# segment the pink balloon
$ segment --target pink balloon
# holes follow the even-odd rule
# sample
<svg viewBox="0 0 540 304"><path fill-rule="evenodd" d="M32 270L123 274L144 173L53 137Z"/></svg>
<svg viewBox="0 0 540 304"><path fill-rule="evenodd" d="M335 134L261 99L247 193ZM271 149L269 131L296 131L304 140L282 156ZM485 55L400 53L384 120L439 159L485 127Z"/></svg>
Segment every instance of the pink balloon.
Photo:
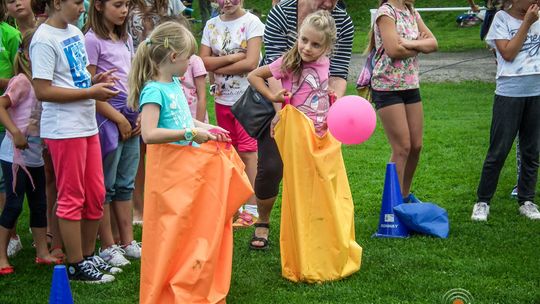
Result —
<svg viewBox="0 0 540 304"><path fill-rule="evenodd" d="M362 97L350 95L340 98L330 107L327 118L328 129L335 138L344 144L359 144L367 140L373 133L376 126L376 114L370 103Z"/></svg>

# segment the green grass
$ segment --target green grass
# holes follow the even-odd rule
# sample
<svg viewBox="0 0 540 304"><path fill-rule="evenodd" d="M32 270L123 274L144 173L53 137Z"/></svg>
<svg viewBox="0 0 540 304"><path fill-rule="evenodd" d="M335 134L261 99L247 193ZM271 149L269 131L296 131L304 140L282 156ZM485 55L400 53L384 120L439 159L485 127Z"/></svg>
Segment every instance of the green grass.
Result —
<svg viewBox="0 0 540 304"><path fill-rule="evenodd" d="M492 97L495 84L466 82L458 84L425 84L422 89L425 111L425 137L424 148L413 189L420 199L435 202L448 210L451 223L450 238L445 240L416 236L403 240L370 238L377 228L386 163L389 157L390 150L380 123L371 139L362 145L344 147L343 151L355 205L355 218L357 241L363 248L362 266L359 272L344 280L319 285L295 284L281 278L279 247L279 225L280 203L275 206L272 219L271 248L268 252L249 251L246 245L253 230L235 231L235 243L232 282L227 303L442 303L439 298L447 291L454 288L465 288L475 297L475 303L539 303L538 274L540 263L538 256L540 222L532 222L518 215L516 202L508 197L515 182L515 159L513 150L500 177L498 190L493 201L489 223L472 223L469 218L482 165L488 143ZM18 225L25 249L11 261L16 268L16 274L8 277L0 277L0 303L47 303L52 271L51 267L39 267L32 264L34 251L31 247L26 215ZM138 301L139 262L126 268L113 284L90 286L75 283L71 285L76 303L134 303ZM141 229L136 228L136 237L140 239Z"/></svg>

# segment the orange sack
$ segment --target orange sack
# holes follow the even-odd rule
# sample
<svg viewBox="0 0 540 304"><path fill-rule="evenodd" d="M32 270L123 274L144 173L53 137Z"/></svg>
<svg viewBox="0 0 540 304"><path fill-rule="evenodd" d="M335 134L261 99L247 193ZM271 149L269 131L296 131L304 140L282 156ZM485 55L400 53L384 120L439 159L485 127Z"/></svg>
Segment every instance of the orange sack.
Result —
<svg viewBox="0 0 540 304"><path fill-rule="evenodd" d="M222 143L209 142L198 147L184 146L172 144L152 144L147 146L144 223L142 242L141 280L140 287L140 303L146 304L195 303L224 303L230 287L233 249L232 218L235 212L254 193L244 170L244 165L235 150Z"/></svg>
<svg viewBox="0 0 540 304"><path fill-rule="evenodd" d="M312 121L293 106L287 104L280 112L280 119L275 128L275 139L283 161L283 181L280 244L282 271L283 277L295 282L301 281L311 283L337 280L348 276L359 270L361 263L362 248L355 242L354 206L341 151L341 144L327 131L323 137L316 135Z"/></svg>

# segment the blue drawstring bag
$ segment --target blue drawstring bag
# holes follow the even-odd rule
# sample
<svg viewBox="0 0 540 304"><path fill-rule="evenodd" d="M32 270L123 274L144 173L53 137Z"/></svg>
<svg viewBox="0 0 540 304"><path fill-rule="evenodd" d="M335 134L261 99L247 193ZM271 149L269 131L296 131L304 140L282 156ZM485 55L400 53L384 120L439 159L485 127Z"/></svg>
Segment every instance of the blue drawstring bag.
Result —
<svg viewBox="0 0 540 304"><path fill-rule="evenodd" d="M448 214L446 210L432 203L405 203L392 208L400 220L405 225L411 230L424 234L435 236L441 238L448 238L449 232L449 221Z"/></svg>

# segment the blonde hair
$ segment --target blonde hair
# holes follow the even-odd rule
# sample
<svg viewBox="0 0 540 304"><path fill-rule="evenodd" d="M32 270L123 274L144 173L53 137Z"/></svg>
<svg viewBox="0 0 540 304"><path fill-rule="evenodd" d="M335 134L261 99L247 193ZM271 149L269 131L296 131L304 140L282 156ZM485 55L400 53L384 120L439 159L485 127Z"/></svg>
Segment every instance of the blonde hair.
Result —
<svg viewBox="0 0 540 304"><path fill-rule="evenodd" d="M299 34L306 27L311 27L317 31L323 33L324 37L324 46L326 49L327 53L331 53L336 41L337 31L335 22L330 12L324 10L320 10L307 16L302 23L299 29ZM298 41L296 41L293 47L284 55L281 69L284 72L291 72L297 76L301 74L302 68L302 60L298 48Z"/></svg>
<svg viewBox="0 0 540 304"><path fill-rule="evenodd" d="M364 49L364 54L368 54L371 50L375 48L375 33L374 28L376 21L375 19L375 21L371 26L370 30L368 34L369 40L369 42L365 50ZM414 8L411 2L405 1L405 5L409 10L410 11L414 13ZM379 0L379 4L378 6L379 8L383 5L389 1L387 0ZM392 10L394 9L392 6Z"/></svg>
<svg viewBox="0 0 540 304"><path fill-rule="evenodd" d="M176 53L184 58L188 58L196 52L197 45L194 37L190 31L177 22L170 21L161 24L154 29L149 37L138 46L129 75L128 81L129 87L128 106L133 109L138 110L140 93L146 82L157 76L159 72L159 65L168 57L171 52Z"/></svg>
<svg viewBox="0 0 540 304"><path fill-rule="evenodd" d="M15 75L22 73L26 75L30 79L32 78L30 62L27 59L23 51L28 51L33 36L36 29L29 29L24 35L20 44L17 52L14 59L14 71Z"/></svg>

